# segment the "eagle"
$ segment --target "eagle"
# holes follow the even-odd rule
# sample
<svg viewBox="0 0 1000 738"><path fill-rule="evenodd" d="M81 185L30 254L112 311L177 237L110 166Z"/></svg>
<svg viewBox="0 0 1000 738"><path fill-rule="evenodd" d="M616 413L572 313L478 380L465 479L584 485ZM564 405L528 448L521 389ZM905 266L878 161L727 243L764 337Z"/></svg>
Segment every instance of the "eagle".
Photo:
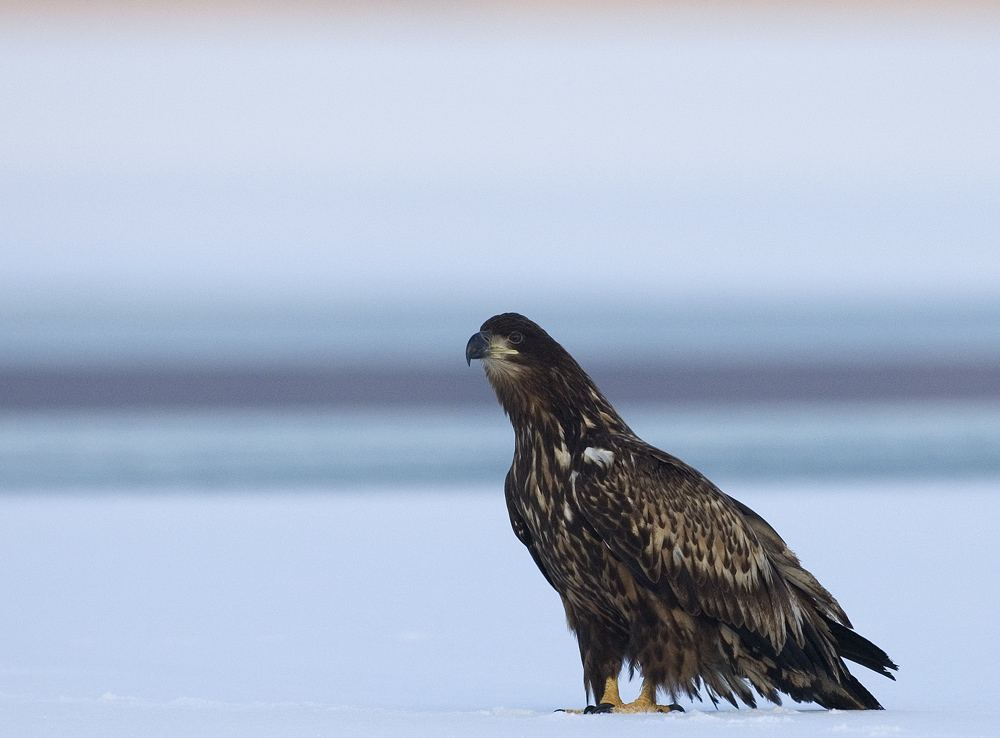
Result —
<svg viewBox="0 0 1000 738"><path fill-rule="evenodd" d="M837 601L800 562L776 531L749 507L727 495L691 466L639 439L570 354L536 323L517 313L504 313L488 319L466 345L467 362L478 359L515 432L514 459L505 480L505 497L513 531L562 601L569 627L576 634L582 662L588 712L668 712L682 707L657 703L658 694L695 697L756 707L756 695L781 705L781 692L798 702L814 702L827 709L883 709L879 702L847 669L846 659L890 678L897 666L883 650L857 633ZM619 695L618 678L625 664L643 677L639 698L625 705Z"/></svg>

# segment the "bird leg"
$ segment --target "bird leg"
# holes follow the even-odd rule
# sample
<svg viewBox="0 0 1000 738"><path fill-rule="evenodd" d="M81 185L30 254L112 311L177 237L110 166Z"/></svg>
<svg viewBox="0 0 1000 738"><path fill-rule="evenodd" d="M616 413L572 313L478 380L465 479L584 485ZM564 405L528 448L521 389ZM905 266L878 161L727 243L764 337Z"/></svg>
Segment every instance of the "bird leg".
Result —
<svg viewBox="0 0 1000 738"><path fill-rule="evenodd" d="M583 710L560 710L560 712L573 712L588 715L610 712L623 713L646 712L684 712L684 708L679 705L657 705L656 700L656 685L646 679L642 679L642 688L634 702L624 703L618 693L618 679L614 677L609 677L604 683L604 693L597 705L589 705Z"/></svg>
<svg viewBox="0 0 1000 738"><path fill-rule="evenodd" d="M633 702L618 706L613 712L627 713L650 712L659 712L664 713L677 711L682 712L684 711L682 707L676 704L666 705L659 705L656 701L656 685L647 679L643 679L641 690L637 699Z"/></svg>
<svg viewBox="0 0 1000 738"><path fill-rule="evenodd" d="M604 692L597 706L589 706L582 712L586 714L605 713L635 713L656 712L665 713L677 711L684 712L683 708L677 704L667 705L659 705L656 701L656 685L652 682L644 679L640 693L637 699L630 703L623 703L620 697L616 678L607 678Z"/></svg>
<svg viewBox="0 0 1000 738"><path fill-rule="evenodd" d="M618 711L624 706L619 694L617 675L616 677L607 677L605 684L604 691L596 706L588 706L583 712L587 714L613 712Z"/></svg>
<svg viewBox="0 0 1000 738"><path fill-rule="evenodd" d="M615 711L624 705L619 695L617 678L609 676L606 680L603 694L597 705L589 705L583 710L570 709L562 710L557 710L557 712L565 712L575 714L585 714L606 713Z"/></svg>

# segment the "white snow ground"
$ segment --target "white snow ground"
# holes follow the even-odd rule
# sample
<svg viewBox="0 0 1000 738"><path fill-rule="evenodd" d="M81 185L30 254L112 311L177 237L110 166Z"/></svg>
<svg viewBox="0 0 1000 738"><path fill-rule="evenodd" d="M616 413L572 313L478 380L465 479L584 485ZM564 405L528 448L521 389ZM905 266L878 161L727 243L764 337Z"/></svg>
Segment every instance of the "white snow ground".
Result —
<svg viewBox="0 0 1000 738"><path fill-rule="evenodd" d="M574 716L552 710L584 705L580 665L558 601L509 530L500 488L451 493L414 490L214 495L154 494L4 496L0 505L0 736L208 736L467 735L790 736L809 735L990 736L1000 734L997 612L1000 553L995 532L1000 506L1000 482L783 487L727 486L727 490L764 515L843 604L862 633L884 647L901 666L897 683L855 670L888 709L880 713L830 713L796 705L738 712L697 704L686 714L654 716Z"/></svg>

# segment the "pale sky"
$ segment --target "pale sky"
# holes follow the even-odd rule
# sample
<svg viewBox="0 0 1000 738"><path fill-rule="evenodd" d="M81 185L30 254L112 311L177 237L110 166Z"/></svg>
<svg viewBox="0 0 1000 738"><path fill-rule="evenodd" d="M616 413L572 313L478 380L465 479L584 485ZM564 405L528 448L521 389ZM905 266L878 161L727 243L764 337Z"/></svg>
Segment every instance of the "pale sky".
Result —
<svg viewBox="0 0 1000 738"><path fill-rule="evenodd" d="M634 302L756 300L989 299L1000 292L1000 55L996 19L729 14L674 10L657 15L490 15L417 12L379 17L290 15L263 22L7 22L0 29L0 285L10 300L183 301L198 295L225 301L294 301L352 304L449 299Z"/></svg>

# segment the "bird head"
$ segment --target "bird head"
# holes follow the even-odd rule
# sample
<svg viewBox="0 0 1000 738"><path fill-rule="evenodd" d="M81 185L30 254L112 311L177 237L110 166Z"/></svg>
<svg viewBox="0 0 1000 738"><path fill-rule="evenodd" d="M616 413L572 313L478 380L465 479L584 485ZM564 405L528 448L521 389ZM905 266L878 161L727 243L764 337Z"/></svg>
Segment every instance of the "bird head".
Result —
<svg viewBox="0 0 1000 738"><path fill-rule="evenodd" d="M482 325L481 330L470 338L466 348L466 357L469 365L474 358L482 360L486 375L499 400L508 413L526 409L528 405L549 404L552 400L565 398L569 384L589 385L589 379L568 352L537 324L518 313L504 313L491 318Z"/></svg>
<svg viewBox="0 0 1000 738"><path fill-rule="evenodd" d="M561 355L568 356L564 349L556 342L539 326L527 318L517 313L504 313L491 318L484 323L479 331L470 338L466 348L466 357L469 365L473 359L481 359L488 374L491 369L503 370L501 364L512 367L525 367L547 363L551 363Z"/></svg>

